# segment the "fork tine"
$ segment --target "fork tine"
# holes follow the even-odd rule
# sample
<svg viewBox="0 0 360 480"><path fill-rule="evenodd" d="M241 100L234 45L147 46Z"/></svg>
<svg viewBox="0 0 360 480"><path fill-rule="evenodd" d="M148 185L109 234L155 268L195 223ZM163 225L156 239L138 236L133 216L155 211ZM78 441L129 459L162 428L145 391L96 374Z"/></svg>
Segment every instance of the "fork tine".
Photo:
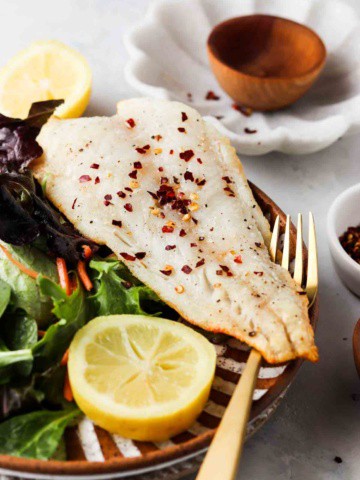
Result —
<svg viewBox="0 0 360 480"><path fill-rule="evenodd" d="M290 258L290 229L291 219L289 215L287 215L286 218L285 236L284 239L283 253L281 266L287 270L289 270Z"/></svg>
<svg viewBox="0 0 360 480"><path fill-rule="evenodd" d="M317 251L316 236L315 225L313 215L310 211L309 214L309 236L308 259L306 288L306 290L309 300L309 307L312 305L315 299L318 287L318 264Z"/></svg>
<svg viewBox="0 0 360 480"><path fill-rule="evenodd" d="M269 250L271 258L273 262L276 262L277 248L279 236L279 216L277 216L275 220Z"/></svg>
<svg viewBox="0 0 360 480"><path fill-rule="evenodd" d="M303 243L302 220L302 216L299 212L298 216L297 227L296 251L295 255L294 278L295 282L300 286L302 285L303 275Z"/></svg>

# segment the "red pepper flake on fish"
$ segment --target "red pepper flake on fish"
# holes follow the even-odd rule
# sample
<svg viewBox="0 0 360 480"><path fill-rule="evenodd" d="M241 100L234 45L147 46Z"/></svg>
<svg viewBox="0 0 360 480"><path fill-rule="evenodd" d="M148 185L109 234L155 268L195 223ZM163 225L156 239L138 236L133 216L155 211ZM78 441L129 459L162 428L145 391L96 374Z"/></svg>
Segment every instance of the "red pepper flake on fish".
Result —
<svg viewBox="0 0 360 480"><path fill-rule="evenodd" d="M188 118L188 117L186 113L185 112L181 112L181 117L183 122L184 122L189 119Z"/></svg>
<svg viewBox="0 0 360 480"><path fill-rule="evenodd" d="M186 265L184 265L181 269L182 272L186 274L190 274L192 272L192 268L190 266Z"/></svg>
<svg viewBox="0 0 360 480"><path fill-rule="evenodd" d="M166 225L165 224L162 228L162 232L165 233L172 233L174 231L174 227Z"/></svg>
<svg viewBox="0 0 360 480"><path fill-rule="evenodd" d="M99 164L95 163L94 163L90 165L90 168L95 169L99 169Z"/></svg>
<svg viewBox="0 0 360 480"><path fill-rule="evenodd" d="M82 183L88 182L92 180L90 176L88 175L83 175L79 177L79 182Z"/></svg>
<svg viewBox="0 0 360 480"><path fill-rule="evenodd" d="M128 203L124 205L125 210L127 210L129 212L133 212L133 209L132 204Z"/></svg>
<svg viewBox="0 0 360 480"><path fill-rule="evenodd" d="M118 220L112 220L112 225L116 226L121 228L122 226L122 221Z"/></svg>
<svg viewBox="0 0 360 480"><path fill-rule="evenodd" d="M134 168L137 170L142 169L142 163L140 161L136 161L135 163L134 161Z"/></svg>
<svg viewBox="0 0 360 480"><path fill-rule="evenodd" d="M206 95L205 98L207 100L211 100L216 101L220 99L221 98L217 95L211 90L209 90Z"/></svg>
<svg viewBox="0 0 360 480"><path fill-rule="evenodd" d="M128 128L133 128L137 125L136 124L133 118L130 118L126 120L126 125L127 123Z"/></svg>
<svg viewBox="0 0 360 480"><path fill-rule="evenodd" d="M185 150L184 152L180 152L179 157L187 162L191 160L191 159L194 155L194 154L193 150L189 149L190 150Z"/></svg>
<svg viewBox="0 0 360 480"><path fill-rule="evenodd" d="M145 258L146 254L146 252L137 252L136 254L135 252L135 257L140 260L143 260L141 259Z"/></svg>
<svg viewBox="0 0 360 480"><path fill-rule="evenodd" d="M136 257L129 254L125 252L121 252L120 255L126 260L131 261L135 261L136 259Z"/></svg>

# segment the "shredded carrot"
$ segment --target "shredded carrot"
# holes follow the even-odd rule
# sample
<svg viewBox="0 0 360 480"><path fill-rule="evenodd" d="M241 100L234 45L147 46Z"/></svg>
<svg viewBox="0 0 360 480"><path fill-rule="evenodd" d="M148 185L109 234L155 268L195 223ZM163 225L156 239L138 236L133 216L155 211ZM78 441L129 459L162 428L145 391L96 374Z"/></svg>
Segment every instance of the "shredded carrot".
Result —
<svg viewBox="0 0 360 480"><path fill-rule="evenodd" d="M63 288L68 296L70 296L72 291L67 268L66 263L64 259L58 257L56 260L56 264L61 287Z"/></svg>
<svg viewBox="0 0 360 480"><path fill-rule="evenodd" d="M70 383L69 379L68 370L66 370L65 379L64 378L63 394L64 398L69 402L73 401L73 394Z"/></svg>
<svg viewBox="0 0 360 480"><path fill-rule="evenodd" d="M92 257L93 253L91 249L88 245L83 245L82 248L83 248L84 256L85 259L88 260Z"/></svg>
<svg viewBox="0 0 360 480"><path fill-rule="evenodd" d="M46 332L47 331L39 330L38 331L38 337L42 338L43 337L45 336Z"/></svg>
<svg viewBox="0 0 360 480"><path fill-rule="evenodd" d="M78 264L77 269L80 279L82 282L86 290L88 291L92 290L93 286L93 285L87 273L85 264L83 261L79 261Z"/></svg>
<svg viewBox="0 0 360 480"><path fill-rule="evenodd" d="M39 274L33 270L23 265L11 255L9 251L2 245L0 245L0 247L4 253L6 257L24 273L31 277L32 278L36 279L37 278Z"/></svg>
<svg viewBox="0 0 360 480"><path fill-rule="evenodd" d="M69 349L67 349L64 354L60 363L61 366L63 366L67 365L68 361L69 353Z"/></svg>

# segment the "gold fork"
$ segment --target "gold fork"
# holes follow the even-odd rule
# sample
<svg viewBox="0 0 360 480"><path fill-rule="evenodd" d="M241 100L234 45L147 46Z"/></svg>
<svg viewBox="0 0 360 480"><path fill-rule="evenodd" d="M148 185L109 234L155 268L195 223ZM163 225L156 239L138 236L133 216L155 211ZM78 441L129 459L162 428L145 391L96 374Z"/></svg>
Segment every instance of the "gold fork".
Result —
<svg viewBox="0 0 360 480"><path fill-rule="evenodd" d="M246 430L254 391L262 358L260 353L252 349L240 380L236 387L213 440L198 474L195 480L231 480L235 479L240 458L246 434ZM313 304L317 295L318 285L318 266L315 225L313 215L309 212L309 228L308 257L305 290L309 300L309 309ZM293 278L299 286L303 287L303 236L302 215L298 214L294 273ZM287 214L286 221L283 250L281 258L281 266L289 271L290 265L290 233L291 219ZM274 224L269 250L271 258L275 263L280 254L278 248L280 229L279 215Z"/></svg>

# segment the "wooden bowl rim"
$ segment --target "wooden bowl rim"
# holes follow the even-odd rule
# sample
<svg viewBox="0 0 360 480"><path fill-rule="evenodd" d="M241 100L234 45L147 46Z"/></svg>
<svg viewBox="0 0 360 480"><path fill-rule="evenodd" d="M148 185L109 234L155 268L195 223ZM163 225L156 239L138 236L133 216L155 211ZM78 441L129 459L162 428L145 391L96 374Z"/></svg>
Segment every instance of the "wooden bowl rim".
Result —
<svg viewBox="0 0 360 480"><path fill-rule="evenodd" d="M200 453L209 445L217 429L213 429L184 443L161 450L150 452L140 457L125 458L123 457L110 459L103 462L93 462L85 460L66 461L30 459L5 455L0 455L0 468L18 472L57 475L87 475L113 473L143 469L177 460L180 462ZM280 378L256 404L251 412L250 421L255 419L273 405L287 390L303 362L303 359L297 359L289 363L284 373ZM260 189L250 182L249 183L255 198L265 213L270 212L273 220L276 215L280 216L282 227L287 219L285 213ZM309 313L311 324L315 330L318 317L319 302L317 297ZM296 228L292 224L291 229L292 241L296 236ZM307 259L307 249L304 245L304 259Z"/></svg>
<svg viewBox="0 0 360 480"><path fill-rule="evenodd" d="M266 81L275 82L273 81L296 80L305 78L315 73L319 74L326 61L327 55L327 51L324 43L320 36L312 29L305 25L290 19L273 15L261 14L251 14L249 15L242 15L228 19L215 25L212 29L207 40L207 47L209 56L213 56L216 60L228 69L235 75L246 78L252 81L256 80L265 82ZM313 38L318 41L322 51L322 55L313 67L300 75L276 76L270 76L262 77L245 73L232 67L216 54L211 43L212 37L216 30L222 28L231 23L234 23L245 18L251 18L251 17L255 18L263 17L275 19L280 21L283 23L288 23L304 29L310 32Z"/></svg>

